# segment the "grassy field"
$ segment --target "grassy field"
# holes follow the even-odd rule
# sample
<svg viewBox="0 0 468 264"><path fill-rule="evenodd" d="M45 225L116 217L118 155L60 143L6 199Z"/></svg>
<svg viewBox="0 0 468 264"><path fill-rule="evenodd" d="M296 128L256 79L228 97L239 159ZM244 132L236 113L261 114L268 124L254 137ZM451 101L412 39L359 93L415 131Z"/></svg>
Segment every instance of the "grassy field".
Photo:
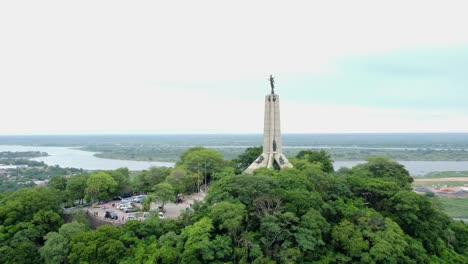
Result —
<svg viewBox="0 0 468 264"><path fill-rule="evenodd" d="M468 184L468 181L444 181L442 178L440 181L428 182L413 182L413 186L416 187L421 187L428 186L426 187L439 186L444 186L451 187L460 186L464 186L464 184Z"/></svg>
<svg viewBox="0 0 468 264"><path fill-rule="evenodd" d="M448 186L448 187L463 186L468 183L468 171L448 171L446 172L433 172L419 177L415 177L415 181L412 186L417 187ZM468 198L449 198L438 196L433 201L446 213L453 218L468 218ZM460 178L460 181L455 179ZM425 178L429 181L424 181Z"/></svg>
<svg viewBox="0 0 468 264"><path fill-rule="evenodd" d="M443 172L433 172L423 175L414 177L413 187L420 187L429 186L427 187L436 186L446 186L450 187L459 186L464 186L464 184L468 184L468 171L447 171Z"/></svg>
<svg viewBox="0 0 468 264"><path fill-rule="evenodd" d="M446 213L451 217L466 218L468 218L468 198L437 198L441 206L445 212Z"/></svg>
<svg viewBox="0 0 468 264"><path fill-rule="evenodd" d="M445 171L443 172L433 172L423 175L417 176L414 178L444 178L463 177L468 177L468 171Z"/></svg>

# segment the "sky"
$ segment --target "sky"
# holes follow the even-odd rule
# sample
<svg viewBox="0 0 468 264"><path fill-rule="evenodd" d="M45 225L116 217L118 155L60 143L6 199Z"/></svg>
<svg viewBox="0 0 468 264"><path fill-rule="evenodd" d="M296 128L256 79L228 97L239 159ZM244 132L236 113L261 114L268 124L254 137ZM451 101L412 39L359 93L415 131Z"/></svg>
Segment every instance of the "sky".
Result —
<svg viewBox="0 0 468 264"><path fill-rule="evenodd" d="M414 132L468 132L468 21L466 1L174 1L47 1L0 1L0 135L47 134L124 134L263 133L264 95L270 92L268 79L271 73L275 78L277 93L280 99L282 133L379 133Z"/></svg>

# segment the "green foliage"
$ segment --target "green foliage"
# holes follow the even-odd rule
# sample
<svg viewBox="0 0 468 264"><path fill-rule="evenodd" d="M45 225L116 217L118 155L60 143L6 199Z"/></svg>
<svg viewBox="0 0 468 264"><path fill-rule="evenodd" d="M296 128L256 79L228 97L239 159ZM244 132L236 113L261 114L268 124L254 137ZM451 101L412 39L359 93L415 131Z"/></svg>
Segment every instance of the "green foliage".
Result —
<svg viewBox="0 0 468 264"><path fill-rule="evenodd" d="M335 247L341 251L346 254L346 259L350 260L354 258L358 258L362 256L364 252L368 251L369 247L369 242L364 239L363 235L356 226L352 223L345 219L336 226L333 229L332 235L333 239L333 243Z"/></svg>
<svg viewBox="0 0 468 264"><path fill-rule="evenodd" d="M49 264L58 264L65 263L69 251L68 244L68 239L58 233L54 232L49 232L45 237L46 242L43 247L38 250L44 263Z"/></svg>
<svg viewBox="0 0 468 264"><path fill-rule="evenodd" d="M127 247L120 239L123 235L123 230L120 228L109 226L103 226L94 231L79 232L70 240L70 253L67 260L71 263L81 263L86 262L91 264L94 263L118 263L121 259L126 257L130 252Z"/></svg>
<svg viewBox="0 0 468 264"><path fill-rule="evenodd" d="M223 201L216 204L211 207L211 216L215 225L219 227L219 229L225 231L234 238L236 237L243 227L243 221L246 216L246 209L244 204L238 203L232 203L227 201Z"/></svg>
<svg viewBox="0 0 468 264"><path fill-rule="evenodd" d="M114 193L117 187L117 183L114 179L109 173L103 172L98 172L90 175L87 180L86 194L93 200L101 201L110 198Z"/></svg>
<svg viewBox="0 0 468 264"><path fill-rule="evenodd" d="M263 147L261 146L257 146L259 147L250 147L248 148L235 159L233 161L235 170L235 174L240 174L261 155L263 151Z"/></svg>
<svg viewBox="0 0 468 264"><path fill-rule="evenodd" d="M129 187L129 172L128 168L120 168L115 170L109 171L107 172L110 174L117 184L115 188L114 195L117 195L132 191Z"/></svg>
<svg viewBox="0 0 468 264"><path fill-rule="evenodd" d="M217 172L221 171L225 164L223 157L217 152L211 149L207 149L202 147L195 147L189 149L180 155L180 160L177 162L176 167L182 167L186 169L190 173L200 175L200 177L206 173L207 180L209 181L212 175Z"/></svg>
<svg viewBox="0 0 468 264"><path fill-rule="evenodd" d="M155 201L161 202L163 207L165 203L169 202L174 201L175 197L175 193L173 188L169 183L165 182L156 185L151 189L154 191L151 195Z"/></svg>
<svg viewBox="0 0 468 264"><path fill-rule="evenodd" d="M454 221L450 223L450 227L449 227L452 232L454 237L451 237L451 244L456 252L467 255L468 253L468 224L462 221Z"/></svg>
<svg viewBox="0 0 468 264"><path fill-rule="evenodd" d="M31 223L34 224L36 229L39 230L42 235L44 235L49 232L56 230L58 230L63 223L62 217L58 214L55 212L51 210L46 211L42 210L39 210L33 217Z"/></svg>
<svg viewBox="0 0 468 264"><path fill-rule="evenodd" d="M450 223L450 217L434 208L428 198L417 194L413 192L404 191L400 191L391 198L388 203L388 211L392 214L392 218L396 221L407 234L413 237L421 240L426 250L432 253L440 253L441 247L436 240L442 238L443 240L447 239L447 230Z"/></svg>
<svg viewBox="0 0 468 264"><path fill-rule="evenodd" d="M190 191L191 183L189 178L185 170L179 169L174 169L174 171L173 169L168 177L167 175L166 181L173 186L175 194L176 193L189 193Z"/></svg>
<svg viewBox="0 0 468 264"><path fill-rule="evenodd" d="M182 258L181 263L204 263L213 260L215 257L215 253L213 249L212 244L210 241L211 233L213 227L211 219L205 217L193 225L187 227L182 231L181 236L184 241L184 251L181 257Z"/></svg>
<svg viewBox="0 0 468 264"><path fill-rule="evenodd" d="M0 196L0 263L40 263L40 257L37 247L43 244L43 236L50 231L55 231L59 228L63 221L60 215L61 211L57 197L53 190L46 188L29 188L25 189L21 189L13 193L4 194Z"/></svg>
<svg viewBox="0 0 468 264"><path fill-rule="evenodd" d="M78 174L69 178L67 183L66 190L68 196L71 201L74 201L79 200L80 202L81 203L85 197L86 193L87 183L89 175L87 174Z"/></svg>
<svg viewBox="0 0 468 264"><path fill-rule="evenodd" d="M171 174L171 169L166 167L152 167L150 170L146 171L142 171L141 173L137 174L135 178L134 183L136 190L140 191L141 192L150 192L152 188L156 185L165 181L167 177Z"/></svg>
<svg viewBox="0 0 468 264"><path fill-rule="evenodd" d="M245 205L252 205L254 200L261 195L269 193L279 185L269 176L259 175L242 174L235 176L229 176L221 179L213 184L206 199L209 202L213 204L220 201L237 199Z"/></svg>
<svg viewBox="0 0 468 264"><path fill-rule="evenodd" d="M328 153L323 150L317 151L306 150L302 150L295 156L299 159L305 160L311 163L317 163L321 164L321 168L324 172L328 173L332 173L334 170L333 165L333 161Z"/></svg>
<svg viewBox="0 0 468 264"><path fill-rule="evenodd" d="M235 174L234 169L223 161L219 168L212 172L212 181L205 201L197 203L178 219L161 219L155 214L143 221L129 221L120 227L103 226L91 231L85 221L63 224L57 192L66 192L71 199L81 199L85 191L96 199L103 199L125 189L124 184L129 177L126 169L71 177L64 186L61 177L55 177L50 188L25 189L12 193L0 194L0 263L90 263L335 263L466 263L468 259L468 228L466 223L453 221L435 206L434 200L411 191L407 171L397 163L384 158L375 158L366 163L338 173L324 171L322 163L312 159L307 153L299 158L292 158L295 168L278 171L266 169L256 170L254 174ZM135 176L134 187L148 188L145 184L156 183L150 188L153 192L142 204L147 206L151 200L165 203L175 199L175 191L187 191L200 182L199 174L188 169L187 164L206 154L205 148L194 148L187 152L176 169L152 169ZM363 192L369 193L369 203L364 204ZM73 197L71 190L83 191Z"/></svg>
<svg viewBox="0 0 468 264"><path fill-rule="evenodd" d="M390 179L394 182L400 187L410 190L413 179L409 174L409 172L405 169L403 165L384 157L370 157L367 163L356 165L352 170L353 172L358 174L362 172L370 177L377 178L381 178Z"/></svg>
<svg viewBox="0 0 468 264"><path fill-rule="evenodd" d="M77 233L90 230L89 229L89 226L83 223L81 223L77 221L72 221L74 222L63 224L59 229L59 234L67 239L67 241L71 240Z"/></svg>
<svg viewBox="0 0 468 264"><path fill-rule="evenodd" d="M66 188L68 179L64 176L53 176L49 179L48 186L51 188L57 190L64 191Z"/></svg>
<svg viewBox="0 0 468 264"><path fill-rule="evenodd" d="M307 253L313 253L325 245L325 241L326 237L330 231L330 224L321 215L317 210L311 209L307 213L302 216L300 222L294 235L297 244L301 250Z"/></svg>
<svg viewBox="0 0 468 264"><path fill-rule="evenodd" d="M28 189L21 189L15 192L5 195L0 198L0 225L7 226L14 225L21 222L28 222L33 220L34 215L40 211L47 211L60 212L59 202L53 191L47 188L32 188Z"/></svg>

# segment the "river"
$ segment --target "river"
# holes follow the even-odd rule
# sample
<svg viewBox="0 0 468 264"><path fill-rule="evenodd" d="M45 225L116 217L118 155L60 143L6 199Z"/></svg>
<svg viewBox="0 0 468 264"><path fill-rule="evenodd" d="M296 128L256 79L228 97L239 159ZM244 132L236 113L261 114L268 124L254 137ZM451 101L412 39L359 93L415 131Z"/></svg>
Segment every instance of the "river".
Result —
<svg viewBox="0 0 468 264"><path fill-rule="evenodd" d="M62 147L21 146L0 145L0 151L36 151L47 152L50 156L34 158L31 160L42 161L50 166L58 165L61 167L68 167L81 168L87 170L109 170L126 167L130 170L138 171L147 169L151 167L158 167L163 166L170 167L174 166L174 162L141 161L119 160L100 158L94 156L95 152L84 151L76 148ZM422 175L430 172L447 171L468 171L468 161L397 161L406 167L410 174L415 176ZM349 167L362 163L366 161L337 161L333 163L336 170L342 167Z"/></svg>
<svg viewBox="0 0 468 264"><path fill-rule="evenodd" d="M81 168L87 170L111 170L123 167L127 167L129 170L136 171L144 170L153 167L165 166L170 167L174 166L174 163L170 162L144 161L117 160L111 159L99 158L94 156L95 152L84 151L76 148L58 147L23 146L18 146L0 145L0 151L39 151L48 153L50 156L34 158L31 160L42 161L50 166L58 165L61 167L68 167Z"/></svg>
<svg viewBox="0 0 468 264"><path fill-rule="evenodd" d="M431 172L452 171L468 171L468 161L396 161L404 166L409 171L411 175L415 176L419 176L424 175ZM334 164L335 171L341 167L345 167L350 168L358 164L364 163L367 161L335 161Z"/></svg>

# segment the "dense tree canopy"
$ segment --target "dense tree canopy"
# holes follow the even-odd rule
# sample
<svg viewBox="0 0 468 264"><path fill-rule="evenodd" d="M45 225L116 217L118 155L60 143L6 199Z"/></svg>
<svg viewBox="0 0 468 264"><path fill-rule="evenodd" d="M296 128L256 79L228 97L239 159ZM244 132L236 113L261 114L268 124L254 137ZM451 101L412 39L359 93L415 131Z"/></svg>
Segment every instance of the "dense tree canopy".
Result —
<svg viewBox="0 0 468 264"><path fill-rule="evenodd" d="M203 176L206 176L206 180L210 181L212 175L217 172L221 171L225 165L225 162L221 154L214 150L201 147L195 147L189 149L183 153L181 155L180 161L177 162L176 166L185 168L190 174L198 175L198 180L203 183L204 181Z"/></svg>
<svg viewBox="0 0 468 264"><path fill-rule="evenodd" d="M78 175L72 176L68 181L67 183L66 190L68 196L71 201L73 202L77 200L81 203L85 197L86 193L87 183L89 175L87 174L80 174Z"/></svg>
<svg viewBox="0 0 468 264"><path fill-rule="evenodd" d="M296 158L300 159L305 160L311 163L317 163L321 164L321 167L324 172L330 173L334 171L333 165L333 161L328 153L323 150L318 151L304 150L299 152L296 156Z"/></svg>
<svg viewBox="0 0 468 264"><path fill-rule="evenodd" d="M118 184L115 180L109 173L105 172L98 172L90 175L87 180L87 184L86 193L91 200L99 201L103 200L108 199L113 195L116 190Z"/></svg>
<svg viewBox="0 0 468 264"><path fill-rule="evenodd" d="M165 181L167 177L171 174L171 169L166 167L154 167L150 169L150 170L139 173L135 178L135 189L140 191L141 192L149 192L156 185Z"/></svg>
<svg viewBox="0 0 468 264"><path fill-rule="evenodd" d="M69 193L70 199L81 199L85 193L96 200L103 199L124 189L128 171L121 169L114 171L77 175L65 181L56 177L50 188L31 188L0 195L0 263L249 263L440 263L468 263L468 224L452 220L435 206L431 198L411 192L412 180L407 171L398 163L382 157L371 158L367 163L336 173L325 166L327 155L309 151L291 160L295 167L278 171L270 169L260 169L251 174L236 174L234 168L210 151L197 147L185 152L176 168L155 168L136 175L132 188L148 190L153 201L168 202L175 198L176 190L189 193L194 185L200 160L213 158L209 169L212 177L205 201L196 203L178 219L162 219L152 216L144 221L128 221L121 227L103 226L91 231L85 222L62 223L60 201L57 192L77 190L78 194Z"/></svg>

